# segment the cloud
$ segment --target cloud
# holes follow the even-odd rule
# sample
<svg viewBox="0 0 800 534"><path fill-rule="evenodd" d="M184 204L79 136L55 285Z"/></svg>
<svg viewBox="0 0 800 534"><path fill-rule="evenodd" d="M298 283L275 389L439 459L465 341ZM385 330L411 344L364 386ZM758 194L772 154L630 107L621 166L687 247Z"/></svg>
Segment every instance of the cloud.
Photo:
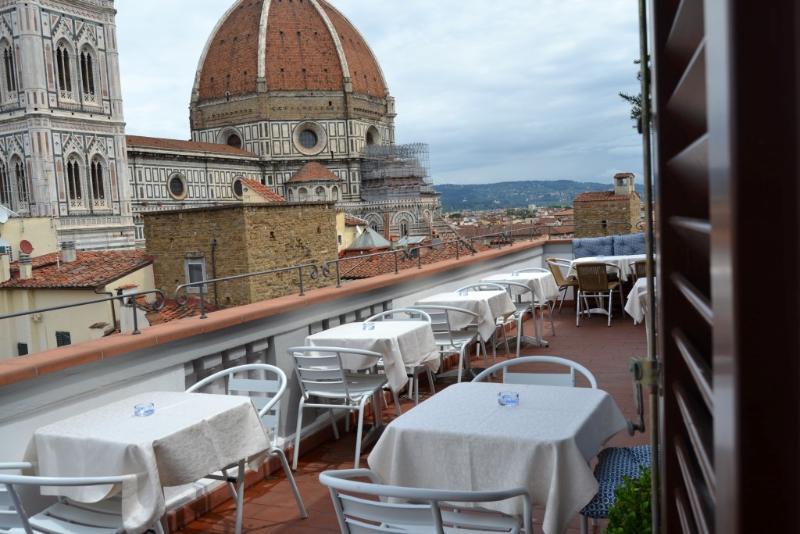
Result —
<svg viewBox="0 0 800 534"><path fill-rule="evenodd" d="M630 122L628 105L617 96L619 91L638 93L634 60L638 55L638 11L635 3L625 0L502 0L491 3L475 0L331 0L357 26L375 51L398 106L397 142L425 141L431 144L432 174L438 183L467 183L530 179L610 180L609 169L641 171L641 140ZM210 32L229 4L222 0L122 0L117 3L122 76L128 132L188 139L188 106L197 63Z"/></svg>

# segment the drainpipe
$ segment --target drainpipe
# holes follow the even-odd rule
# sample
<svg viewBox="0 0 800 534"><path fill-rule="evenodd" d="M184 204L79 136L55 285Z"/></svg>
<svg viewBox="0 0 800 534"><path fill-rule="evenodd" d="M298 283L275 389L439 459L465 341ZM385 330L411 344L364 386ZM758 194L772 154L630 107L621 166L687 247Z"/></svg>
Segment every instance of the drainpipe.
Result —
<svg viewBox="0 0 800 534"><path fill-rule="evenodd" d="M648 302L646 319L650 326L647 332L647 359L651 372L651 377L658 377L649 385L650 438L652 449L652 529L654 534L666 531L662 527L661 471L660 432L661 423L659 419L660 393L660 382L659 363L656 351L656 299L654 279L655 271L655 237L653 211L651 112L650 90L651 89L646 0L639 0L640 48L640 60L642 92L641 111L643 146L643 162L646 227L647 277L647 288Z"/></svg>
<svg viewBox="0 0 800 534"><path fill-rule="evenodd" d="M212 238L211 243L211 268L212 272L211 275L212 280L217 278L216 260L216 251L218 244L217 238ZM218 284L213 284L214 288L214 301L215 307L219 308L218 289Z"/></svg>

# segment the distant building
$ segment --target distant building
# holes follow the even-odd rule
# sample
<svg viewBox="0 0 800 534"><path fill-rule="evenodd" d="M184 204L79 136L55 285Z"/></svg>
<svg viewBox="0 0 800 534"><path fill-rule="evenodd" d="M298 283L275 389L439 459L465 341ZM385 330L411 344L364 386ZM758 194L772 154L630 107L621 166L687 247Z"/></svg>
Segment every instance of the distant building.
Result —
<svg viewBox="0 0 800 534"><path fill-rule="evenodd" d="M147 251L154 259L155 285L171 297L181 284L312 263L317 265L337 259L336 211L332 202L296 203L275 201L149 213L144 214ZM298 273L294 271L286 274L258 276L206 286L206 300L217 308L247 304L298 292ZM312 277L308 271L303 281L306 289L328 285L332 281L322 276ZM189 288L188 294L196 296L201 288ZM244 187L250 189L245 181Z"/></svg>
<svg viewBox="0 0 800 534"><path fill-rule="evenodd" d="M574 201L575 237L593 237L637 232L641 214L641 200L635 189L635 175L631 173L621 173L614 176L614 190L602 192L588 192L580 194Z"/></svg>
<svg viewBox="0 0 800 534"><path fill-rule="evenodd" d="M31 258L23 253L21 261L10 263L8 255L0 254L0 314L50 307L98 299L113 293L119 288L145 290L153 288L152 261L143 250L76 252L73 244L64 242L62 251ZM105 302L0 321L0 360L7 357L22 356L66 345L76 344L102 337L115 331L123 313L130 313L130 307L120 311L119 305ZM141 314L139 328L146 328L147 324Z"/></svg>

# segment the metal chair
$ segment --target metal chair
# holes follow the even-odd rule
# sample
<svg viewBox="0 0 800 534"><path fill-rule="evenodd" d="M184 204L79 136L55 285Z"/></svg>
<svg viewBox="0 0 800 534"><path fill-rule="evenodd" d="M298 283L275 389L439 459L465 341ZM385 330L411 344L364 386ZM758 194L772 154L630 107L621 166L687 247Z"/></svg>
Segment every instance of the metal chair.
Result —
<svg viewBox="0 0 800 534"><path fill-rule="evenodd" d="M559 288L559 293L560 295L558 307L560 313L565 298L570 288L574 288L575 296L577 300L577 293L578 281L575 276L564 277L563 273L561 269L563 267L567 269L568 272L571 267L571 263L568 261L555 258L548 258L546 262L549 268L549 272L554 276L555 281Z"/></svg>
<svg viewBox="0 0 800 534"><path fill-rule="evenodd" d="M593 313L601 313L608 315L608 324L610 328L613 312L613 294L616 290L620 295L620 300L622 300L621 286L619 281L619 269L615 264L599 263L577 263L576 268L578 280L578 292L576 302L576 326L580 326L581 314L586 313L589 317ZM608 299L608 308L591 308L588 304L588 298L593 298L599 300L601 304L604 299ZM618 278L615 282L609 279L608 269L617 270ZM582 310L582 305L587 308Z"/></svg>
<svg viewBox="0 0 800 534"><path fill-rule="evenodd" d="M501 362L485 370L474 378L471 382L480 382L499 371L503 370L503 382L513 384L543 385L576 387L576 373L581 375L589 382L591 389L597 389L597 382L592 372L581 364L565 358L554 356L527 356ZM542 364L542 363L559 365L570 368L568 373L511 373L506 371L511 367L526 364Z"/></svg>
<svg viewBox="0 0 800 534"><path fill-rule="evenodd" d="M248 364L222 370L198 382L186 390L190 393L197 392L213 383L221 380L225 381L224 394L248 396L259 410L258 414L264 427L268 430L272 441L267 454L278 457L289 482L302 518L308 517L304 504L284 451L277 443L278 429L280 421L280 402L287 388L288 381L284 372L277 367L266 364ZM236 504L236 533L241 532L243 516L245 469L246 459L242 459L237 465L226 466L221 475L210 474L205 478L226 481ZM228 476L228 470L238 467L236 477ZM274 374L276 379L265 378ZM250 377L259 374L263 376L256 378Z"/></svg>
<svg viewBox="0 0 800 534"><path fill-rule="evenodd" d="M287 350L295 362L295 369L302 395L299 403L293 462L293 469L297 469L304 408L328 409L330 413L335 437L339 438L337 426L333 414L333 410L358 411L358 419L354 466L359 468L364 414L367 401L373 398L374 423L376 427L381 424L381 408L379 404L382 389L387 383L386 375L354 373L346 371L342 361L342 355L359 357L369 363L361 367L376 367L381 355L371 351L334 347L294 347ZM330 402L310 402L312 397Z"/></svg>
<svg viewBox="0 0 800 534"><path fill-rule="evenodd" d="M459 354L459 363L457 373L457 381L461 382L463 371L468 364L466 350L472 343L476 343L476 347L479 352L482 347L485 359L487 352L484 341L477 328L478 320L478 315L466 309L448 306L417 304L412 307L425 312L431 317L431 325L434 332L434 338L441 354ZM463 314L471 318L470 327L460 330L455 330L452 326L451 314Z"/></svg>
<svg viewBox="0 0 800 534"><path fill-rule="evenodd" d="M374 315L364 322L393 321L400 321L407 320L432 322L431 316L421 310L410 308L398 308L400 309L390 310ZM419 405L419 378L421 374L426 374L429 382L430 390L432 395L436 393L433 373L428 366L424 365L406 366L407 375L410 379L409 398L413 398L415 405ZM400 406L395 394L395 399L398 415L400 415ZM383 367L383 358L379 362L379 368Z"/></svg>
<svg viewBox="0 0 800 534"><path fill-rule="evenodd" d="M101 477L47 477L5 474L0 473L0 533L8 534L61 533L88 534L120 534L124 532L120 499L112 498L91 504L78 503L63 497L42 511L31 516L27 514L17 489L19 487L71 487L109 485L117 485L127 482L135 483L136 475ZM0 471L20 471L33 469L33 463L0 463ZM157 521L152 528L159 534L164 534L162 525Z"/></svg>
<svg viewBox="0 0 800 534"><path fill-rule="evenodd" d="M347 534L424 532L442 534L446 532L471 533L500 533L517 534L524 530L526 534L531 533L531 500L527 490L520 488L496 491L452 491L402 487L381 484L378 476L372 470L360 469L358 470L326 471L320 474L320 482L329 488L341 532ZM514 516L498 512L476 511L465 505L511 500L517 498L523 500L523 517ZM366 479L370 482L357 482L356 478Z"/></svg>

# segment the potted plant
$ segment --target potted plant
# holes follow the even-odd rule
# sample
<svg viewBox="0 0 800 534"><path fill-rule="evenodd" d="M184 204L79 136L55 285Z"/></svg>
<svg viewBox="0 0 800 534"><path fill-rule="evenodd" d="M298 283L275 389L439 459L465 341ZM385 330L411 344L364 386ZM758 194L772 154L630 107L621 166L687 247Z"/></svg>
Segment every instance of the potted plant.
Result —
<svg viewBox="0 0 800 534"><path fill-rule="evenodd" d="M605 534L650 534L652 530L651 491L651 469L643 469L638 478L625 477L624 481L616 490L616 501L609 511L609 522Z"/></svg>

